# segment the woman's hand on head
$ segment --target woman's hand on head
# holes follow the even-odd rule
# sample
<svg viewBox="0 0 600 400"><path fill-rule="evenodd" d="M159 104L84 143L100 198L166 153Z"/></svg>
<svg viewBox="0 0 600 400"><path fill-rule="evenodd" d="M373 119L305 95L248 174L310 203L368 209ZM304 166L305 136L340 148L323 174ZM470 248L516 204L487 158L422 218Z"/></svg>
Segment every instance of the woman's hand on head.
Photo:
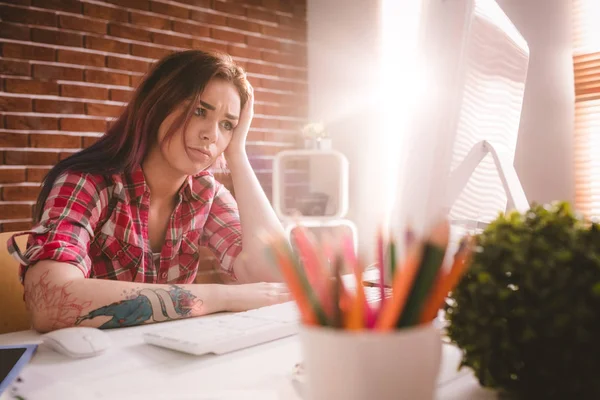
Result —
<svg viewBox="0 0 600 400"><path fill-rule="evenodd" d="M258 283L238 285L231 285L227 286L228 291L226 307L228 311L238 312L281 303L292 300L289 290L285 284L281 283L263 283Z"/></svg>
<svg viewBox="0 0 600 400"><path fill-rule="evenodd" d="M232 138L224 153L226 158L229 160L233 157L246 156L246 151L245 149L247 136L249 131L254 114L254 92L253 88L249 83L249 94L248 99L241 112L239 121L233 132Z"/></svg>

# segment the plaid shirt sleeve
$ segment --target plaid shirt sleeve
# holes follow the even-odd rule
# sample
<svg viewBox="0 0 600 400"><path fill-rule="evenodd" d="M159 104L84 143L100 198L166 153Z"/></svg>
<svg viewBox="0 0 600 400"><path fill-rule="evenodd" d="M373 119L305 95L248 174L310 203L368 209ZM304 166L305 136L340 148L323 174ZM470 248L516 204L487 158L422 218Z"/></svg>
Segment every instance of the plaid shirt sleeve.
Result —
<svg viewBox="0 0 600 400"><path fill-rule="evenodd" d="M28 267L41 260L53 260L72 264L80 269L86 278L90 276L91 262L88 252L90 242L94 235L94 230L104 210L102 196L106 196L106 190L101 194L102 183L88 174L68 172L58 177L45 203L43 214L40 221L28 232L23 233L30 235L25 253L23 255L16 245L14 237L9 240L9 251L21 263L20 276L22 281Z"/></svg>
<svg viewBox="0 0 600 400"><path fill-rule="evenodd" d="M242 250L242 234L239 213L237 204L231 193L221 184L215 181L216 185L215 194L211 208L206 222L204 227L203 238L203 245L207 247L212 251L219 261L222 269L235 279L233 268L234 261Z"/></svg>

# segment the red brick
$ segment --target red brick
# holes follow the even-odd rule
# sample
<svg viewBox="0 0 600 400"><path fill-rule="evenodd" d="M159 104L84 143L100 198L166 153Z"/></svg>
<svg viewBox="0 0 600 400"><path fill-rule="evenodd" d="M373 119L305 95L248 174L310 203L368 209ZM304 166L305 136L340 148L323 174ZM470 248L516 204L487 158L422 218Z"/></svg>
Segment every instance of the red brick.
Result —
<svg viewBox="0 0 600 400"><path fill-rule="evenodd" d="M52 12L17 8L0 5L0 14L4 21L16 22L34 25L53 26L57 26L57 16Z"/></svg>
<svg viewBox="0 0 600 400"><path fill-rule="evenodd" d="M280 129L289 130L297 130L301 129L301 123L297 121L287 120L279 120L279 127Z"/></svg>
<svg viewBox="0 0 600 400"><path fill-rule="evenodd" d="M179 18L185 19L189 19L190 10L187 8L179 7L174 5L151 1L150 4L150 10L156 13L163 15L167 15Z"/></svg>
<svg viewBox="0 0 600 400"><path fill-rule="evenodd" d="M85 136L83 136L82 139L83 148L86 148L97 142L99 139L99 137Z"/></svg>
<svg viewBox="0 0 600 400"><path fill-rule="evenodd" d="M57 134L30 134L30 147L39 148L81 148L81 138L78 136L67 135Z"/></svg>
<svg viewBox="0 0 600 400"><path fill-rule="evenodd" d="M227 18L227 24L228 26L236 29L260 33L262 26L257 23L245 20L239 19Z"/></svg>
<svg viewBox="0 0 600 400"><path fill-rule="evenodd" d="M18 222L5 222L1 224L1 228L0 228L2 232L16 232L27 231L31 229L32 225L32 221L20 221Z"/></svg>
<svg viewBox="0 0 600 400"><path fill-rule="evenodd" d="M32 215L32 206L28 204L0 204L0 215L9 216L13 219L30 218ZM3 231L5 228L3 223L3 225Z"/></svg>
<svg viewBox="0 0 600 400"><path fill-rule="evenodd" d="M0 147L16 147L14 148L28 147L28 138L26 134L16 133L8 133L4 132L0 134ZM0 172L4 170L0 170Z"/></svg>
<svg viewBox="0 0 600 400"><path fill-rule="evenodd" d="M71 64L81 65L85 65L98 67L102 67L106 66L106 59L104 55L100 54L89 53L80 51L63 50L59 49L57 55L57 59L59 62Z"/></svg>
<svg viewBox="0 0 600 400"><path fill-rule="evenodd" d="M54 165L58 160L58 153L55 152L31 151L11 150L9 151L5 151L5 163L8 165Z"/></svg>
<svg viewBox="0 0 600 400"><path fill-rule="evenodd" d="M10 2L11 4L20 5L30 6L31 4L31 0L10 0ZM5 1L6 3L6 0Z"/></svg>
<svg viewBox="0 0 600 400"><path fill-rule="evenodd" d="M192 10L190 15L190 19L200 22L205 23L216 25L226 25L227 17L220 15L208 13L200 11Z"/></svg>
<svg viewBox="0 0 600 400"><path fill-rule="evenodd" d="M108 2L116 5L120 7L133 8L143 10L149 10L149 1L147 0L107 0Z"/></svg>
<svg viewBox="0 0 600 400"><path fill-rule="evenodd" d="M34 99L34 111L37 112L49 113L58 114L84 114L84 106L81 102L69 101L64 101L41 99Z"/></svg>
<svg viewBox="0 0 600 400"><path fill-rule="evenodd" d="M261 25L261 32L263 35L277 38L293 40L293 35L291 31L282 29L275 27L265 25Z"/></svg>
<svg viewBox="0 0 600 400"><path fill-rule="evenodd" d="M61 161L67 158L68 158L74 154L74 152L60 152L59 155L59 160L61 160Z"/></svg>
<svg viewBox="0 0 600 400"><path fill-rule="evenodd" d="M159 44L177 47L184 48L186 49L191 48L192 42L192 38L173 35L174 34L160 33L153 33L153 42Z"/></svg>
<svg viewBox="0 0 600 400"><path fill-rule="evenodd" d="M124 102L129 102L132 96L133 92L133 91L122 90L116 89L111 89L110 92L110 100Z"/></svg>
<svg viewBox="0 0 600 400"><path fill-rule="evenodd" d="M48 117L35 117L31 116L11 115L5 115L5 124L7 129L22 129L45 130L56 130L58 127L58 121L56 118Z"/></svg>
<svg viewBox="0 0 600 400"><path fill-rule="evenodd" d="M48 65L33 65L33 77L43 80L68 80L81 81L83 78L83 70L79 68L64 67L60 66Z"/></svg>
<svg viewBox="0 0 600 400"><path fill-rule="evenodd" d="M43 8L52 9L62 11L79 14L82 12L82 5L79 1L75 0L32 0L32 5L36 7Z"/></svg>
<svg viewBox="0 0 600 400"><path fill-rule="evenodd" d="M215 10L230 14L242 16L246 16L246 9L243 5L215 0L213 3L213 7Z"/></svg>
<svg viewBox="0 0 600 400"><path fill-rule="evenodd" d="M113 24L109 24L108 29L108 33L113 36L118 37L136 40L143 41L151 41L151 33L148 31L142 29L129 26L119 25Z"/></svg>
<svg viewBox="0 0 600 400"><path fill-rule="evenodd" d="M247 72L260 74L267 75L277 76L278 74L279 68L276 67L271 65L255 63L256 62L248 62L246 66L246 68Z"/></svg>
<svg viewBox="0 0 600 400"><path fill-rule="evenodd" d="M85 81L97 83L117 85L128 86L130 82L128 75L113 72L105 71L89 70L85 70Z"/></svg>
<svg viewBox="0 0 600 400"><path fill-rule="evenodd" d="M96 116L113 117L117 117L123 112L124 108L121 106L93 103L86 103L86 114Z"/></svg>
<svg viewBox="0 0 600 400"><path fill-rule="evenodd" d="M130 86L134 88L137 88L139 84L140 84L144 77L143 75L132 75L131 78Z"/></svg>
<svg viewBox="0 0 600 400"><path fill-rule="evenodd" d="M171 21L168 19L160 17L153 15L143 14L135 12L130 12L130 19L132 24L142 26L148 27L156 29L166 30L170 30L171 26Z"/></svg>
<svg viewBox="0 0 600 400"><path fill-rule="evenodd" d="M83 14L92 17L100 19L104 19L110 21L128 22L128 15L127 11L117 7L110 7L96 4L84 3Z"/></svg>
<svg viewBox="0 0 600 400"><path fill-rule="evenodd" d="M248 8L247 11L246 15L248 18L277 23L279 22L276 14L269 12L261 10L250 8Z"/></svg>
<svg viewBox="0 0 600 400"><path fill-rule="evenodd" d="M215 28L211 28L211 36L216 39L230 42L239 43L244 43L246 38L244 34Z"/></svg>
<svg viewBox="0 0 600 400"><path fill-rule="evenodd" d="M30 75L30 64L25 61L20 61L1 59L0 57L0 74L26 76Z"/></svg>
<svg viewBox="0 0 600 400"><path fill-rule="evenodd" d="M301 44L292 42L280 42L279 47L279 51L295 54L305 54L306 52L306 47Z"/></svg>
<svg viewBox="0 0 600 400"><path fill-rule="evenodd" d="M7 201L29 201L36 200L40 190L39 186L6 186L2 188L2 200Z"/></svg>
<svg viewBox="0 0 600 400"><path fill-rule="evenodd" d="M14 183L21 182L25 181L25 170L20 168L2 168L0 171L0 183ZM27 135L22 135L25 136Z"/></svg>
<svg viewBox="0 0 600 400"><path fill-rule="evenodd" d="M229 54L235 57L239 57L251 59L261 59L261 51L256 49L247 47L229 45L227 49Z"/></svg>
<svg viewBox="0 0 600 400"><path fill-rule="evenodd" d="M298 66L302 65L302 61L301 58L290 54L282 53L278 53L263 51L261 56L262 60L269 62L281 64L293 65Z"/></svg>
<svg viewBox="0 0 600 400"><path fill-rule="evenodd" d="M117 53L121 53L128 54L130 50L130 45L131 44L111 39L92 36L85 36L85 47L91 49L109 52Z"/></svg>
<svg viewBox="0 0 600 400"><path fill-rule="evenodd" d="M131 44L131 54L137 56L149 58L154 59L160 59L169 54L173 52L173 50L166 49L158 47L155 47L137 44Z"/></svg>
<svg viewBox="0 0 600 400"><path fill-rule="evenodd" d="M111 68L129 71L143 72L147 72L150 66L150 63L146 61L128 58L108 56L107 59L107 67Z"/></svg>
<svg viewBox="0 0 600 400"><path fill-rule="evenodd" d="M42 182L42 181L50 170L50 168L38 167L31 167L26 169L26 180L29 182Z"/></svg>
<svg viewBox="0 0 600 400"><path fill-rule="evenodd" d="M26 26L19 25L6 22L0 22L0 37L12 39L25 41L29 41L31 37L30 28Z"/></svg>
<svg viewBox="0 0 600 400"><path fill-rule="evenodd" d="M34 42L38 42L66 46L79 47L83 47L83 36L78 34L63 31L59 30L54 30L38 28L31 28L31 37Z"/></svg>
<svg viewBox="0 0 600 400"><path fill-rule="evenodd" d="M2 47L2 54L4 57L25 59L32 60L55 61L55 51L51 48L42 47L18 44L14 43L4 43Z"/></svg>
<svg viewBox="0 0 600 400"><path fill-rule="evenodd" d="M279 52L280 46L279 42L274 40L256 36L246 36L246 44L249 46L254 47L274 50Z"/></svg>
<svg viewBox="0 0 600 400"><path fill-rule="evenodd" d="M59 25L61 28L95 33L106 34L107 30L107 23L105 22L84 17L79 17L64 15L59 15Z"/></svg>
<svg viewBox="0 0 600 400"><path fill-rule="evenodd" d="M259 128L268 129L278 129L279 127L279 123L277 120L273 119L269 119L257 117L255 117L252 122L253 129L254 128L261 129Z"/></svg>
<svg viewBox="0 0 600 400"><path fill-rule="evenodd" d="M281 69L280 67L278 76L283 78L287 78L301 80L307 80L307 73L306 69L283 68L282 67Z"/></svg>
<svg viewBox="0 0 600 400"><path fill-rule="evenodd" d="M218 43L202 40L194 39L192 43L192 48L207 51L214 51L227 52L227 45L222 43Z"/></svg>
<svg viewBox="0 0 600 400"><path fill-rule="evenodd" d="M91 99L95 99L104 100L108 99L108 94L109 90L107 88L95 87L80 85L66 85L62 84L64 85L60 85L60 95L64 97L69 97Z"/></svg>
<svg viewBox="0 0 600 400"><path fill-rule="evenodd" d="M272 0L262 0L262 6L269 9L287 12L291 12L294 10L291 6L288 1Z"/></svg>
<svg viewBox="0 0 600 400"><path fill-rule="evenodd" d="M177 21L173 21L173 30L177 32L195 36L206 37L210 36L210 30L208 27L200 25Z"/></svg>
<svg viewBox="0 0 600 400"><path fill-rule="evenodd" d="M23 97L8 97L0 96L0 111L17 112L27 112L31 111L31 99Z"/></svg>
<svg viewBox="0 0 600 400"><path fill-rule="evenodd" d="M60 118L60 129L65 131L78 132L104 132L106 129L106 121L102 120L87 119L77 118Z"/></svg>
<svg viewBox="0 0 600 400"><path fill-rule="evenodd" d="M198 7L203 8L209 8L211 4L211 0L179 0L179 2L184 3Z"/></svg>

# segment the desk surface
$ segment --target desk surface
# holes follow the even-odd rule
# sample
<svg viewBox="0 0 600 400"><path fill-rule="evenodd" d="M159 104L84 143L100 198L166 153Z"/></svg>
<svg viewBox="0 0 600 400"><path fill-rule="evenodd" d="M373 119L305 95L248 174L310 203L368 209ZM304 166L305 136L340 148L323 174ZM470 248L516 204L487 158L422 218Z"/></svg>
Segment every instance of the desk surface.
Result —
<svg viewBox="0 0 600 400"><path fill-rule="evenodd" d="M28 400L77 399L187 399L206 400L210 399L229 400L302 400L299 391L302 386L292 379L292 371L295 364L301 360L298 336L288 338L221 356L193 356L145 344L140 333L155 329L164 328L165 324L181 324L187 321L176 321L166 323L119 329L108 331L114 345L103 355L81 360L71 359L41 345L32 361L21 373L22 381L15 383L1 396L0 400L14 399L11 388ZM438 399L496 399L495 393L481 388L468 370L456 371L460 357L459 350L445 343L439 380ZM0 335L0 345L40 342L40 335L32 331Z"/></svg>

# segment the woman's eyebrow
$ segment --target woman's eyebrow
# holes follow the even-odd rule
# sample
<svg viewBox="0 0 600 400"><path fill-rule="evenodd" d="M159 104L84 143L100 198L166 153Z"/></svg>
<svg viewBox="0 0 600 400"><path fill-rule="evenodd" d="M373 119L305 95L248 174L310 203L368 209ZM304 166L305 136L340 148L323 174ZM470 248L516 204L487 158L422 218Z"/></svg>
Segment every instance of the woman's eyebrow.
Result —
<svg viewBox="0 0 600 400"><path fill-rule="evenodd" d="M213 106L201 100L200 101L200 105L209 110L214 111L216 108ZM238 120L239 118L240 117L236 116L227 113L225 116L226 118L234 120Z"/></svg>

